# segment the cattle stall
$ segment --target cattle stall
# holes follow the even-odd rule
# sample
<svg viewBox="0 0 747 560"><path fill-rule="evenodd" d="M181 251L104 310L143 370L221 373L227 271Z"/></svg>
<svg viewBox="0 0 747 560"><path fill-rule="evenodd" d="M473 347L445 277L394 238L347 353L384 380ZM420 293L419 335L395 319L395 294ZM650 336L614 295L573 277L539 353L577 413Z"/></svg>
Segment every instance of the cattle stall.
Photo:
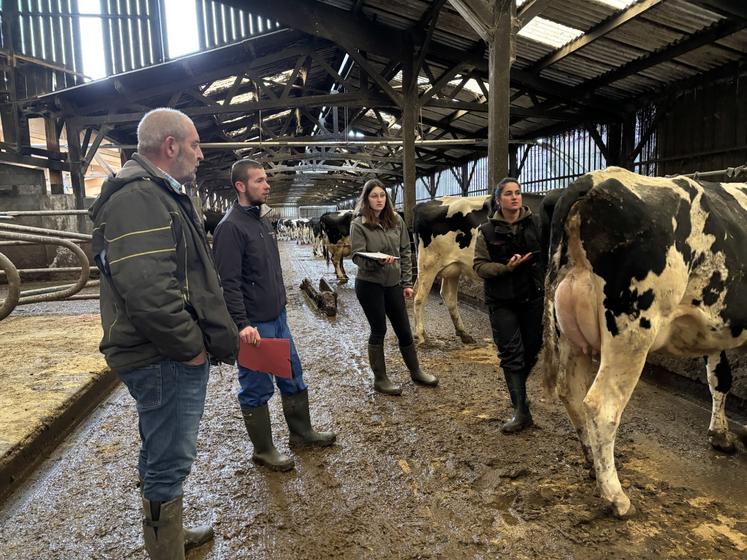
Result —
<svg viewBox="0 0 747 560"><path fill-rule="evenodd" d="M195 465L185 487L188 523L212 521L216 528L216 544L200 550L200 558L396 558L411 557L470 558L669 558L712 557L733 560L744 558L747 454L716 456L702 438L710 416L702 405L643 382L636 388L618 437L620 479L637 504L638 515L622 524L605 513L596 498L573 429L561 405L542 391L539 369L528 380L536 427L517 437L502 436L498 430L510 409L484 312L462 305L463 320L478 342L467 346L455 339L447 311L433 295L426 303L426 314L433 345L420 351L423 367L441 378L437 390L413 386L399 360L391 331L386 339L390 377L405 384L403 396L394 399L374 392L366 357L367 333L351 283L338 286L338 317L325 318L298 288L304 277L325 278L335 287L335 274L303 246L281 241L290 323L303 362L316 425L338 432L338 444L330 449L295 452L297 471L290 473L268 473L255 466L236 400L236 372L229 366L213 367ZM133 461L138 449L134 404L121 386L0 511L0 556L13 559L105 557L145 558L140 539L137 476ZM288 434L277 395L270 401L276 444L286 452ZM93 302L75 302L81 311L91 312Z"/></svg>

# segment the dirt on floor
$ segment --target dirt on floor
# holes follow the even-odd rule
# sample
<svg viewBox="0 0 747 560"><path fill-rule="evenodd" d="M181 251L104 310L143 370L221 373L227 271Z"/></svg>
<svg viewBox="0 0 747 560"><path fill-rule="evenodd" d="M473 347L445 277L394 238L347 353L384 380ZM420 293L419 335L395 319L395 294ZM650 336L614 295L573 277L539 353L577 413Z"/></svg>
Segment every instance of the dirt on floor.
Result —
<svg viewBox="0 0 747 560"><path fill-rule="evenodd" d="M102 335L99 315L58 315L54 316L11 316L0 322L0 439L0 457L44 425L50 417L59 414L60 408L79 390L107 369L98 347Z"/></svg>
<svg viewBox="0 0 747 560"><path fill-rule="evenodd" d="M351 284L339 287L339 317L330 320L316 312L298 287L303 277L334 279L333 273L304 246L282 244L289 298L289 320L305 369L315 426L336 431L339 439L333 448L295 452L296 471L276 474L255 466L236 399L235 369L227 366L213 368L198 446L198 456L185 487L186 523L213 523L216 541L187 555L191 559L401 559L438 558L581 559L744 559L747 555L747 452L725 457L710 450L706 440L709 412L703 405L672 396L663 389L641 383L625 413L616 444L620 476L639 513L634 518L620 522L606 511L583 463L579 445L562 406L540 389L540 371L531 377L529 390L536 427L515 436L502 436L499 424L510 416L509 400L490 338L487 316L475 309L462 307L465 323L479 343L467 346L455 339L447 311L435 296L427 302L426 322L433 343L419 352L424 369L440 377L438 389L416 387L410 382L391 334L387 340L390 375L404 386L402 397L388 397L373 392L366 356L367 328ZM138 435L134 403L121 388L53 456L43 470L0 511L0 557L16 559L57 558L143 558L136 467ZM276 444L287 453L287 428L277 394L270 402Z"/></svg>

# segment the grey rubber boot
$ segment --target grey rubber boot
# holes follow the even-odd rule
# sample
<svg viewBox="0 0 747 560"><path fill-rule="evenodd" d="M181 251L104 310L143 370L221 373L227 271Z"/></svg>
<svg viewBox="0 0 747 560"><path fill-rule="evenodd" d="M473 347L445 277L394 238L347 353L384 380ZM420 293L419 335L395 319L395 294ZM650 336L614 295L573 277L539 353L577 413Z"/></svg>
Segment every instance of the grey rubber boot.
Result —
<svg viewBox="0 0 747 560"><path fill-rule="evenodd" d="M213 528L209 525L204 525L191 528L183 527L184 541L184 546L185 552L203 545L214 538L214 533ZM143 498L143 480L139 478L139 485L141 496Z"/></svg>
<svg viewBox="0 0 747 560"><path fill-rule="evenodd" d="M142 502L144 516L143 521L143 532L146 551L152 560L184 560L185 556L182 520L183 509L182 502L182 495L168 502L149 501L143 497Z"/></svg>
<svg viewBox="0 0 747 560"><path fill-rule="evenodd" d="M256 463L277 471L288 471L294 469L294 462L292 458L279 452L275 447L273 442L268 404L254 408L241 408L247 431L254 448L252 460Z"/></svg>
<svg viewBox="0 0 747 560"><path fill-rule="evenodd" d="M414 382L427 386L434 387L438 385L438 379L433 375L425 373L420 369L419 362L415 345L412 343L407 346L400 346L401 353L406 366L410 372L410 376Z"/></svg>
<svg viewBox="0 0 747 560"><path fill-rule="evenodd" d="M401 394L401 387L391 382L388 377L386 372L385 357L383 344L376 345L368 344L368 352L369 362L374 375L374 389L378 392L389 395L396 396Z"/></svg>
<svg viewBox="0 0 747 560"><path fill-rule="evenodd" d="M514 409L514 415L512 419L502 425L501 430L504 434L510 434L519 432L533 425L533 421L527 400L526 387L526 378L522 373L508 372L503 371L511 398Z"/></svg>
<svg viewBox="0 0 747 560"><path fill-rule="evenodd" d="M325 447L333 445L336 439L336 434L332 432L317 432L312 428L310 418L308 395L308 389L290 396L282 395L282 400L284 415L288 424L290 435L288 444L292 447Z"/></svg>

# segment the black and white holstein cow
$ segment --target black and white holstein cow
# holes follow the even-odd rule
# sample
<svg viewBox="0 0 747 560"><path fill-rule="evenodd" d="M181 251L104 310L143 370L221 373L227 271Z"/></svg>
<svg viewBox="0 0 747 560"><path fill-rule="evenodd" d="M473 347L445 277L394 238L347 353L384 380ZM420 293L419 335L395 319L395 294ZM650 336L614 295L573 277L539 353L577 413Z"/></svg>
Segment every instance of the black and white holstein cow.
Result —
<svg viewBox="0 0 747 560"><path fill-rule="evenodd" d="M592 460L601 495L621 518L635 511L618 480L614 458L614 443L621 416L638 381L649 351L663 351L680 356L706 356L706 369L713 400L709 439L713 447L726 452L734 452L734 439L729 429L723 406L733 378L724 350L744 348L747 338L747 184L699 182L685 177L650 178L615 167L587 174L571 185L557 203L552 216L551 260L546 283L545 350L544 372L548 387L556 389L579 436L586 457ZM591 355L599 355L598 367Z"/></svg>
<svg viewBox="0 0 747 560"><path fill-rule="evenodd" d="M474 343L474 339L466 331L458 309L458 291L459 277L464 274L480 282L472 267L478 229L483 222L487 221L491 197L470 197L448 196L415 205L413 220L413 231L417 241L417 257L418 275L415 287L414 310L415 333L414 338L418 344L426 343L426 337L423 316L424 305L436 277L440 275L442 279L440 294L449 311L457 336L465 343Z"/></svg>
<svg viewBox="0 0 747 560"><path fill-rule="evenodd" d="M351 252L350 235L350 226L353 215L353 210L345 210L336 212L327 212L320 217L320 222L323 238L324 236L324 254L328 264L331 260L334 265L337 278L339 283L346 283L348 279L343 266L343 259L350 256Z"/></svg>

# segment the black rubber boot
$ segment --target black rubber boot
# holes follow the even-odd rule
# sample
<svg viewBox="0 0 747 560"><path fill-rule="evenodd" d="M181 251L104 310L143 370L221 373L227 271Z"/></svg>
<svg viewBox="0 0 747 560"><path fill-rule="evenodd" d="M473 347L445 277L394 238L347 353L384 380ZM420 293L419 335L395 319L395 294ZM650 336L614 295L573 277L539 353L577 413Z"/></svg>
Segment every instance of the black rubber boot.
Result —
<svg viewBox="0 0 747 560"><path fill-rule="evenodd" d="M501 430L504 434L510 434L519 432L533 425L533 421L527 400L526 387L526 378L522 373L508 372L503 371L511 398L514 409L514 415L512 419L502 425Z"/></svg>
<svg viewBox="0 0 747 560"><path fill-rule="evenodd" d="M336 434L332 432L318 432L312 429L310 418L308 395L308 390L303 391L290 396L282 395L283 410L290 431L289 444L292 447L325 447L333 445L336 439Z"/></svg>
<svg viewBox="0 0 747 560"><path fill-rule="evenodd" d="M268 404L259 407L251 408L241 408L247 431L254 448L252 460L256 463L277 471L288 471L294 469L294 462L292 458L279 452L275 447L273 442Z"/></svg>
<svg viewBox="0 0 747 560"><path fill-rule="evenodd" d="M192 549L196 548L205 544L214 538L214 533L213 528L209 525L203 525L190 528L185 527L183 528L184 540L184 546L185 552ZM141 499L143 496L143 480L139 478L139 489L140 487Z"/></svg>
<svg viewBox="0 0 747 560"><path fill-rule="evenodd" d="M400 346L400 350L405 364L410 372L411 379L415 382L427 386L434 387L438 385L438 378L430 374L425 373L420 369L419 362L415 345L412 343L407 346Z"/></svg>
<svg viewBox="0 0 747 560"><path fill-rule="evenodd" d="M388 377L386 372L385 357L383 344L375 345L369 343L368 350L369 362L374 375L374 389L378 392L389 395L396 396L401 394L401 387L391 382Z"/></svg>
<svg viewBox="0 0 747 560"><path fill-rule="evenodd" d="M143 521L143 532L146 551L152 560L184 560L185 556L184 543L184 536L182 524L182 497L180 496L168 502L149 501L143 497L142 502L144 516Z"/></svg>

